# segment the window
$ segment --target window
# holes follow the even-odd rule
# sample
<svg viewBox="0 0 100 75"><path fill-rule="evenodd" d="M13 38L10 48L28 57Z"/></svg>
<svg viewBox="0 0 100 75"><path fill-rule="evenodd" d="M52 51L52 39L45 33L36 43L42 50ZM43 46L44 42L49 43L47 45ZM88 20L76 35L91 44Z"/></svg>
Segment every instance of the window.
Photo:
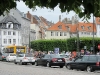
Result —
<svg viewBox="0 0 100 75"><path fill-rule="evenodd" d="M62 28L61 24L60 26L58 26L59 29L63 29Z"/></svg>
<svg viewBox="0 0 100 75"><path fill-rule="evenodd" d="M89 56L89 61L97 61L97 57L95 56Z"/></svg>
<svg viewBox="0 0 100 75"><path fill-rule="evenodd" d="M13 32L13 35L16 35L16 32Z"/></svg>
<svg viewBox="0 0 100 75"><path fill-rule="evenodd" d="M68 33L64 32L64 36L67 36L67 34Z"/></svg>
<svg viewBox="0 0 100 75"><path fill-rule="evenodd" d="M99 21L100 23L100 18Z"/></svg>
<svg viewBox="0 0 100 75"><path fill-rule="evenodd" d="M51 36L54 36L54 34L55 33L51 32Z"/></svg>
<svg viewBox="0 0 100 75"><path fill-rule="evenodd" d="M88 30L92 29L91 28L91 26L88 26Z"/></svg>
<svg viewBox="0 0 100 75"><path fill-rule="evenodd" d="M7 32L5 31L2 33L5 35L7 35Z"/></svg>
<svg viewBox="0 0 100 75"><path fill-rule="evenodd" d="M7 44L7 39L4 39L4 44Z"/></svg>
<svg viewBox="0 0 100 75"><path fill-rule="evenodd" d="M84 29L84 26L81 26L82 29Z"/></svg>
<svg viewBox="0 0 100 75"><path fill-rule="evenodd" d="M8 35L11 35L11 31L8 31Z"/></svg>
<svg viewBox="0 0 100 75"><path fill-rule="evenodd" d="M50 57L50 55L45 55L44 57L45 59L49 59Z"/></svg>
<svg viewBox="0 0 100 75"><path fill-rule="evenodd" d="M58 36L58 32L56 32L55 35Z"/></svg>
<svg viewBox="0 0 100 75"><path fill-rule="evenodd" d="M11 28L11 25L9 23L8 28Z"/></svg>
<svg viewBox="0 0 100 75"><path fill-rule="evenodd" d="M82 59L82 61L88 61L88 56L84 56Z"/></svg>
<svg viewBox="0 0 100 75"><path fill-rule="evenodd" d="M66 27L67 31L71 31L70 30L69 26Z"/></svg>
<svg viewBox="0 0 100 75"><path fill-rule="evenodd" d="M75 62L79 62L83 59L79 58L75 60Z"/></svg>
<svg viewBox="0 0 100 75"><path fill-rule="evenodd" d="M60 36L63 36L63 32L60 32Z"/></svg>
<svg viewBox="0 0 100 75"><path fill-rule="evenodd" d="M11 44L11 39L8 39L8 43Z"/></svg>
<svg viewBox="0 0 100 75"><path fill-rule="evenodd" d="M80 33L83 34L83 32Z"/></svg>
<svg viewBox="0 0 100 75"><path fill-rule="evenodd" d="M16 39L13 39L13 44L16 44Z"/></svg>

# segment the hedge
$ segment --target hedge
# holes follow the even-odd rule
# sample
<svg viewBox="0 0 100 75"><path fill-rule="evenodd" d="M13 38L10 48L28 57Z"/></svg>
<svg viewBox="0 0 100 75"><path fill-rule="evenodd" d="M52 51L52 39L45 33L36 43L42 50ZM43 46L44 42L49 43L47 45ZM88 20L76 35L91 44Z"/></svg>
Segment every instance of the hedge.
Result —
<svg viewBox="0 0 100 75"><path fill-rule="evenodd" d="M77 42L74 41L77 41L77 38L70 38L68 39L63 39L57 40L59 39L47 40L40 40L32 41L31 44L31 48L34 50L47 51L54 51L54 48L59 48L61 52L62 51L68 51L77 50ZM85 47L83 46L87 46L87 50L91 50L90 49L93 45L92 40L94 39L91 37L83 37L85 38L80 38L80 44L79 42L80 50L83 48ZM100 42L100 38L94 38L95 46L95 50L99 51L98 50L98 48L97 47Z"/></svg>

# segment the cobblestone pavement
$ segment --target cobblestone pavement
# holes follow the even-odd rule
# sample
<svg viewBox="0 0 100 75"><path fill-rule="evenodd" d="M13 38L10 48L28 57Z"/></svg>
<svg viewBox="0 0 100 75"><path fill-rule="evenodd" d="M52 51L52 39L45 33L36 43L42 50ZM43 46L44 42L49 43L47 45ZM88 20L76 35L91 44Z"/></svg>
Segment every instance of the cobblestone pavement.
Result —
<svg viewBox="0 0 100 75"><path fill-rule="evenodd" d="M56 68L52 67L50 68L41 66L29 65L16 65L13 63L5 62L1 62L0 60L0 75L90 75L88 74L93 75L100 75L100 72L98 71L89 73L85 71L80 71L72 70L68 70L64 67L65 68L54 67Z"/></svg>

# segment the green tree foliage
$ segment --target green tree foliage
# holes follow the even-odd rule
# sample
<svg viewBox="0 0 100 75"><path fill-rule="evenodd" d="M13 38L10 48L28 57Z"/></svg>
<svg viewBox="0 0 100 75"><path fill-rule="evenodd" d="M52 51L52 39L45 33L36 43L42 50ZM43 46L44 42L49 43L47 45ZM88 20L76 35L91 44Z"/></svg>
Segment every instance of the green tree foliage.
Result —
<svg viewBox="0 0 100 75"><path fill-rule="evenodd" d="M13 8L16 8L17 4L16 2L18 1L22 1L30 8L36 8L36 6L43 8L45 7L48 8L53 9L58 5L62 12L64 12L68 11L66 12L75 11L75 13L79 15L80 18L84 17L85 18L90 18L90 15L94 13L95 18L96 17L100 17L100 0L0 0L0 15L1 15L5 12L3 11L8 11Z"/></svg>

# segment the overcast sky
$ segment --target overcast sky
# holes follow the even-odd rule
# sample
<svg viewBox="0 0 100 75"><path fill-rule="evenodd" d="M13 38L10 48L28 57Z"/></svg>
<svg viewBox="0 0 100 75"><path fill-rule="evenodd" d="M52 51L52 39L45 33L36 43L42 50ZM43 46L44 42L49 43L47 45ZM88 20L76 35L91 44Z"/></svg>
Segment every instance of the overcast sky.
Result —
<svg viewBox="0 0 100 75"><path fill-rule="evenodd" d="M21 1L22 2L17 2L17 8L22 12L27 13L28 10L32 15L42 16L48 20L49 21L51 21L55 23L59 21L59 15L61 15L61 19L67 18L66 17L71 19L73 15L74 17L75 14L72 10L69 14L67 13L61 13L59 8L57 6L54 10L54 11L49 9L43 8L45 9L40 9L38 6L37 9L38 10L32 11L32 9L30 9ZM92 19L88 20L91 22L92 22ZM81 20L80 19L80 21L81 21Z"/></svg>

